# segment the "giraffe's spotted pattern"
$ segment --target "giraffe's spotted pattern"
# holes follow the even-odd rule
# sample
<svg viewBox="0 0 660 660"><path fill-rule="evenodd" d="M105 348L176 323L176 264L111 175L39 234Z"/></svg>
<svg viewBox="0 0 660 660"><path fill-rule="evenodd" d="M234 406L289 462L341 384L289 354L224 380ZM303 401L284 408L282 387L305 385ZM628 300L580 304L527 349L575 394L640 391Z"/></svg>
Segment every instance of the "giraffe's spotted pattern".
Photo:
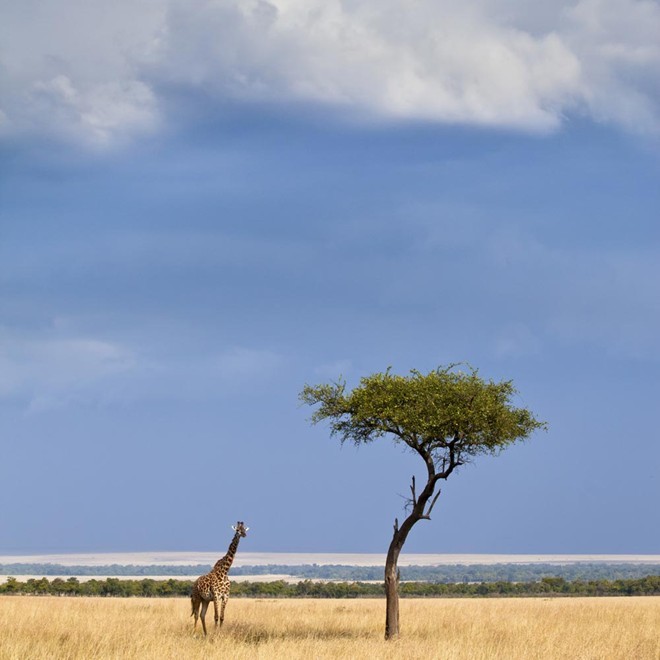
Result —
<svg viewBox="0 0 660 660"><path fill-rule="evenodd" d="M211 600L214 604L214 619L216 627L221 626L224 620L224 610L229 597L230 585L228 573L234 558L240 539L245 537L249 528L245 527L243 522L239 521L233 528L235 533L225 556L216 563L211 572L198 578L193 586L191 597L192 611L194 618L194 628L196 628L198 617L200 617L205 636L207 632L205 622L205 617L208 606Z"/></svg>

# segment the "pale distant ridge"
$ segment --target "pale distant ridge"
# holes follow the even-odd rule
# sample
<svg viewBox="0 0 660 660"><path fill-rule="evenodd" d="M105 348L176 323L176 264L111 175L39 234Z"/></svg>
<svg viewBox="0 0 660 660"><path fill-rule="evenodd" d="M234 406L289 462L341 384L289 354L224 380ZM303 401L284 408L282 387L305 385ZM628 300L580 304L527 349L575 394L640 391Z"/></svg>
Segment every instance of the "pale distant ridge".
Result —
<svg viewBox="0 0 660 660"><path fill-rule="evenodd" d="M642 563L660 564L660 554L445 554L402 554L399 562L399 566L485 565L492 564L561 564L584 563ZM83 565L87 566L126 565L173 565L213 564L218 558L219 549L207 552L146 552L124 553L72 553L28 555L0 555L0 564L27 563L57 564L65 566ZM372 553L290 553L267 552L241 552L234 561L234 566L284 565L293 566L313 564L322 565L379 566L384 564L386 554Z"/></svg>

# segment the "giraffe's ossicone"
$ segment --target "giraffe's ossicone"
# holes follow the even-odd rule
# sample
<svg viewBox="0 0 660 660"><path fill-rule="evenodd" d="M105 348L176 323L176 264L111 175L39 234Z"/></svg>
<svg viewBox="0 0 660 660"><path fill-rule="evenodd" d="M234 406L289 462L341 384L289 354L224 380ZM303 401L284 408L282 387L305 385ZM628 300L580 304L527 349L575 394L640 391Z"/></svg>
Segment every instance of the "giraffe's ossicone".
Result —
<svg viewBox="0 0 660 660"><path fill-rule="evenodd" d="M209 604L212 600L214 604L214 618L216 627L221 626L224 620L225 607L229 597L230 587L228 572L234 559L240 539L245 537L249 528L244 526L243 521L238 521L236 525L232 527L235 533L225 556L220 559L209 573L198 578L193 585L191 596L192 614L194 618L194 629L196 629L198 618L201 618L202 626L205 636L207 632L205 622L205 616Z"/></svg>

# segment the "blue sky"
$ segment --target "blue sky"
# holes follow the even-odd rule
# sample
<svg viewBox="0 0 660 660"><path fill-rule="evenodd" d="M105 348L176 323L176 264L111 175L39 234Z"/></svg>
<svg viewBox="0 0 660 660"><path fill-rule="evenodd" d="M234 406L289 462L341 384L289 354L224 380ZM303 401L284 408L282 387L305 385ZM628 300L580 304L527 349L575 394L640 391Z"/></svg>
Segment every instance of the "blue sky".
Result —
<svg viewBox="0 0 660 660"><path fill-rule="evenodd" d="M551 427L497 458L482 458L447 481L431 522L417 525L405 549L418 552L657 553L660 449L656 426L660 369L659 141L657 2L630 0L582 0L542 9L531 3L425 3L401 17L401 3L187 2L84 3L59 0L6 6L0 77L6 91L0 109L0 450L2 458L0 552L207 550L226 546L230 523L242 518L251 526L250 551L384 551L412 473L423 467L388 442L356 450L329 438L327 428L311 426L296 397L303 385L344 376L351 384L377 369L426 369L466 359L487 377L513 379L525 404Z"/></svg>

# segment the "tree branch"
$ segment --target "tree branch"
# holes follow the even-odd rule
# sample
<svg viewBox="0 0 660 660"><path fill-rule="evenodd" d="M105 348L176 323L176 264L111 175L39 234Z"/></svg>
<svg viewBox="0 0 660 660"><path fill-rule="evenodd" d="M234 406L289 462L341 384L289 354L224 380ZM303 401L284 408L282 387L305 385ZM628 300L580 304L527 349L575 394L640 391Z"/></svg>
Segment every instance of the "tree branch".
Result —
<svg viewBox="0 0 660 660"><path fill-rule="evenodd" d="M441 493L441 489L439 489L437 493L435 495L428 509L424 515L423 514L422 519L430 520L430 515L434 506L438 499Z"/></svg>
<svg viewBox="0 0 660 660"><path fill-rule="evenodd" d="M464 463L460 460L460 451L456 451L456 445L459 439L455 437L450 443L448 443L449 456L442 459L442 470L439 472L434 474L433 480L435 484L440 479L447 479L449 475L453 472L453 470Z"/></svg>
<svg viewBox="0 0 660 660"><path fill-rule="evenodd" d="M399 427L387 422L383 422L380 426L384 431L392 434L396 436L407 444L410 444Z"/></svg>

